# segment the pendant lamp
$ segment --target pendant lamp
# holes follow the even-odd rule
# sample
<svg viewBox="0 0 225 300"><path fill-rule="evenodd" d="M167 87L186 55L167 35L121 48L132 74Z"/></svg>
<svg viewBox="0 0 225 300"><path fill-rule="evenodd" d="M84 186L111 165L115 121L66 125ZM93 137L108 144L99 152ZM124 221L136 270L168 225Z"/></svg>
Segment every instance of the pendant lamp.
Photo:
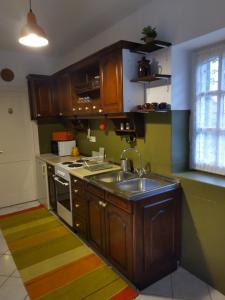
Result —
<svg viewBox="0 0 225 300"><path fill-rule="evenodd" d="M30 8L30 9L27 15L27 21L26 25L22 28L21 33L19 39L19 43L26 46L30 47L34 47L38 48L39 47L43 47L48 45L48 41L46 33L44 31L37 23L36 17L33 12L31 8L31 0L29 0Z"/></svg>

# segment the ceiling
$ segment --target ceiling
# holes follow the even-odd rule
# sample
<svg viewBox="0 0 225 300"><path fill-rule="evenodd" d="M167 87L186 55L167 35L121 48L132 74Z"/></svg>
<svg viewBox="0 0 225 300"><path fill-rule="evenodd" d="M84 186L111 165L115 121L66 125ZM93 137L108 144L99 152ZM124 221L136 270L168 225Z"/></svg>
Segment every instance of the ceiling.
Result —
<svg viewBox="0 0 225 300"><path fill-rule="evenodd" d="M36 16L39 24L45 30L49 37L50 45L44 49L32 49L33 52L38 52L54 56L60 56L64 55L68 52L92 37L108 28L120 20L129 15L142 6L150 2L150 0L32 0L32 9ZM19 45L17 41L21 28L26 22L26 15L28 11L28 0L1 0L0 5L0 50L13 51L31 51L31 49L27 49L23 46Z"/></svg>

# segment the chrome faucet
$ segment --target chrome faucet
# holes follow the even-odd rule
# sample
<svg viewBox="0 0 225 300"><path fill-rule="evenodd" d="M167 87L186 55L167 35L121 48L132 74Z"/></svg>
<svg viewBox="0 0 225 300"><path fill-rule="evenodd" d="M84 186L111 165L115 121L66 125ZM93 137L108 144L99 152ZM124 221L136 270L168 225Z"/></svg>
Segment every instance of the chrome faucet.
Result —
<svg viewBox="0 0 225 300"><path fill-rule="evenodd" d="M142 163L141 154L137 149L133 148L126 148L122 150L121 155L120 157L121 161L125 159L125 153L129 151L131 151L137 153L138 157L138 168L137 166L136 171L139 177L141 177L144 173L144 171L142 167Z"/></svg>

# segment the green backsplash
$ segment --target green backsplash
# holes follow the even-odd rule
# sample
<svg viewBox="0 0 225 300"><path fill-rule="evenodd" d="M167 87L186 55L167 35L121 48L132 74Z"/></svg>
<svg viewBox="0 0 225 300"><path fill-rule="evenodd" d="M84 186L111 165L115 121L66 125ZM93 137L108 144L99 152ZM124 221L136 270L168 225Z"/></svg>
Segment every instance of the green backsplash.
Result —
<svg viewBox="0 0 225 300"><path fill-rule="evenodd" d="M136 142L136 148L140 151L142 156L143 166L151 165L151 171L166 174L170 174L171 166L171 113L152 113L145 116L145 138L138 138ZM120 163L120 158L121 152L124 148L131 147L126 141L124 137L117 136L114 131L114 126L111 120L107 122L107 131L101 131L98 127L101 121L97 120L90 121L91 135L96 136L96 143L89 142L86 136L87 133L76 132L76 141L81 153L86 155L90 155L92 150L97 151L101 147L105 148L107 159L115 162ZM138 163L134 153L127 153L127 155L133 159L135 165Z"/></svg>
<svg viewBox="0 0 225 300"><path fill-rule="evenodd" d="M38 124L39 143L40 147L40 152L41 154L46 153L50 153L51 151L51 133L55 131L63 131L66 129L64 125L58 122L50 122L52 123L48 123Z"/></svg>

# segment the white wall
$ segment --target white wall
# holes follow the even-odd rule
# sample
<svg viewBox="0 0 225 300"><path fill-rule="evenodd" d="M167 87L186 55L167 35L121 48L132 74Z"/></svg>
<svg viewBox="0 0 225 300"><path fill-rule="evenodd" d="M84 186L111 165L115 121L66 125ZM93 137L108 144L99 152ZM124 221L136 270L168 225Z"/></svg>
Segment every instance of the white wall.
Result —
<svg viewBox="0 0 225 300"><path fill-rule="evenodd" d="M0 157L0 207L21 203L33 200L37 198L36 185L35 162L35 155L39 153L38 133L37 124L30 119L30 114L26 78L29 73L34 73L47 74L52 73L52 60L46 57L32 54L26 55L10 52L0 52L0 71L4 68L8 68L12 69L15 75L15 79L11 82L5 82L0 77L0 146L0 150L4 150ZM13 114L8 113L9 108L13 108Z"/></svg>

